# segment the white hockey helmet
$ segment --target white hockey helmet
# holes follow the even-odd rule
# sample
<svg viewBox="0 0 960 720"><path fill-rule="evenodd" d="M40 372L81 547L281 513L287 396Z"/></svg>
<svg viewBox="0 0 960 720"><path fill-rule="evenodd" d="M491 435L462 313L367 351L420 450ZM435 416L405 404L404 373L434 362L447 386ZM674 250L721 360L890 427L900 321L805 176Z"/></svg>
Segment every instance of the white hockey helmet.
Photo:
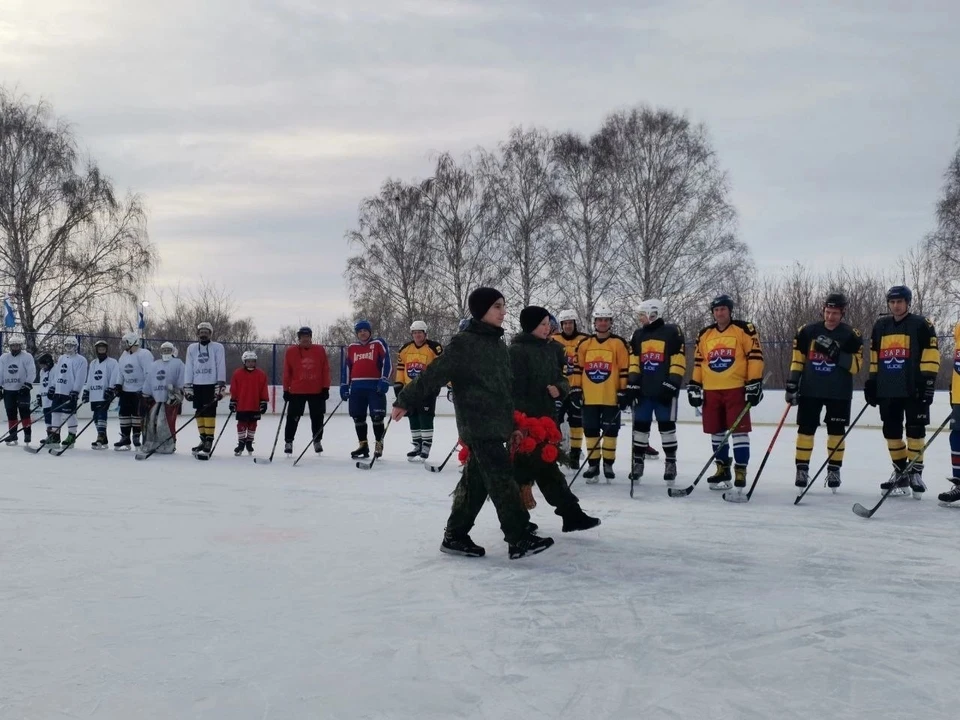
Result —
<svg viewBox="0 0 960 720"><path fill-rule="evenodd" d="M208 330L212 335L213 331L213 327L211 323L205 321L201 322L197 325L197 331L198 333L203 330Z"/></svg>
<svg viewBox="0 0 960 720"><path fill-rule="evenodd" d="M612 321L614 317L613 311L605 303L601 302L595 306L592 317L594 322L599 319L608 319Z"/></svg>
<svg viewBox="0 0 960 720"><path fill-rule="evenodd" d="M140 341L140 337L138 333L132 331L127 333L122 336L122 342L125 349L128 349L135 346L139 345Z"/></svg>
<svg viewBox="0 0 960 720"><path fill-rule="evenodd" d="M177 356L177 352L176 348L172 342L167 341L162 343L160 347L160 351L161 357L165 360L169 360L169 359Z"/></svg>
<svg viewBox="0 0 960 720"><path fill-rule="evenodd" d="M427 332L428 328L427 324L422 320L416 320L411 324L410 329L411 332L418 331Z"/></svg>
<svg viewBox="0 0 960 720"><path fill-rule="evenodd" d="M247 350L242 355L242 362L245 363L249 361L257 362L257 354L253 351Z"/></svg>
<svg viewBox="0 0 960 720"><path fill-rule="evenodd" d="M578 320L576 313L573 309L566 309L559 312L557 316L558 323L562 324L563 322L572 321L577 324Z"/></svg>
<svg viewBox="0 0 960 720"><path fill-rule="evenodd" d="M76 337L72 336L67 336L63 341L63 348L68 352L75 351L79 348L79 343Z"/></svg>
<svg viewBox="0 0 960 720"><path fill-rule="evenodd" d="M638 314L642 315L646 315L651 322L659 318L663 318L664 308L664 304L662 300L653 298L643 301L638 308Z"/></svg>
<svg viewBox="0 0 960 720"><path fill-rule="evenodd" d="M25 339L23 335L18 333L14 333L9 336L8 341L8 346L12 347L16 345L22 347L25 343Z"/></svg>

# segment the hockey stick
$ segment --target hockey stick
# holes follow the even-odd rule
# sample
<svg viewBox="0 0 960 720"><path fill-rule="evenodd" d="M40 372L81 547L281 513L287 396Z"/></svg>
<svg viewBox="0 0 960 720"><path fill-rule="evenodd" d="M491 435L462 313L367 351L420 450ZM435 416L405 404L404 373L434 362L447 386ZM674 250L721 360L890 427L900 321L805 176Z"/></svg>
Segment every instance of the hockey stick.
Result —
<svg viewBox="0 0 960 720"><path fill-rule="evenodd" d="M304 449L296 459L293 464L295 467L297 464L307 451L308 449L316 443L318 439L322 437L323 431L326 425L343 403L344 401L341 399L323 422L320 429L313 436L309 444Z"/></svg>
<svg viewBox="0 0 960 720"><path fill-rule="evenodd" d="M59 434L60 430L66 425L70 418L76 414L77 410L85 404L85 403L80 402L73 410L62 423L57 426L51 434ZM42 443L36 448L25 446L23 449L29 453L37 455L46 444ZM69 401L62 403L51 411L53 413L57 413L62 411L62 409L69 405ZM49 452L52 448L48 448Z"/></svg>
<svg viewBox="0 0 960 720"><path fill-rule="evenodd" d="M724 435L721 441L701 470L691 486L682 489L668 488L668 495L673 498L686 497L690 495L707 471L719 452L727 443L734 430L739 424L751 407L751 403L746 403L744 407Z"/></svg>
<svg viewBox="0 0 960 720"><path fill-rule="evenodd" d="M847 436L857 423L864 413L869 405L865 403L851 424L849 425L837 444L829 453L827 457L808 484L797 497L794 502L794 505L798 505L805 495L813 486L816 480L842 445Z"/></svg>
<svg viewBox="0 0 960 720"><path fill-rule="evenodd" d="M730 502L739 503L749 502L755 489L781 430L790 410L793 406L788 402L766 451L749 490L745 495L739 490L735 493L730 493L724 492L722 496L723 500Z"/></svg>
<svg viewBox="0 0 960 720"><path fill-rule="evenodd" d="M368 461L357 461L355 466L359 469L363 469L367 470L371 469L379 456L375 451L372 458ZM392 415L388 416L386 425L379 441L382 442L386 435L392 421Z"/></svg>
<svg viewBox="0 0 960 720"><path fill-rule="evenodd" d="M634 403L631 410L631 431L630 436L631 446L630 459L631 463L630 470L628 477L630 481L630 486L629 495L631 499L634 498L634 492L635 482L638 478L635 472L635 456L636 444L634 438L634 417L636 410L637 404Z"/></svg>
<svg viewBox="0 0 960 720"><path fill-rule="evenodd" d="M859 503L855 504L852 509L855 514L866 519L871 518L897 486L896 482L908 474L917 463L920 462L926 450L934 440L943 430L953 417L952 411L925 444L918 454L905 466L903 470L896 472L890 488L886 490L881 498L874 507L869 510Z"/></svg>
<svg viewBox="0 0 960 720"><path fill-rule="evenodd" d="M438 465L431 463L425 463L425 467L432 473L437 473L441 472L454 453L460 445L460 441L458 438L453 447L443 461Z"/></svg>
<svg viewBox="0 0 960 720"><path fill-rule="evenodd" d="M278 426L271 452L269 458L254 458L254 464L267 464L272 463L278 441L279 435L283 426L283 422L287 409L288 401L285 400L283 404L281 414L279 419Z"/></svg>
<svg viewBox="0 0 960 720"><path fill-rule="evenodd" d="M22 419L11 428L9 428L7 434L0 438L0 443L6 442L12 435L23 423L26 419ZM42 398L37 398L37 404L29 408L29 418L32 422L32 414L42 406Z"/></svg>
<svg viewBox="0 0 960 720"><path fill-rule="evenodd" d="M599 449L604 436L602 432L597 438L597 441L594 446L586 455L585 459L580 465L575 475L568 484L568 488L572 487L573 484L580 475L586 465L587 465L592 454Z"/></svg>
<svg viewBox="0 0 960 720"><path fill-rule="evenodd" d="M194 414L174 431L171 436L151 450L145 453L139 451L134 458L138 461L142 461L147 459L157 452L163 446L172 441L174 441L179 432L196 419L200 413L219 401L214 399L204 406L196 410Z"/></svg>
<svg viewBox="0 0 960 720"><path fill-rule="evenodd" d="M196 459L203 461L209 460L212 456L222 436L235 412L234 410L230 410L221 428L209 453L203 453L201 449L195 456Z"/></svg>
<svg viewBox="0 0 960 720"><path fill-rule="evenodd" d="M58 457L76 444L76 440L89 426L95 422L96 418L94 415L74 436L74 442L68 445L61 445L58 447L51 447L49 450L49 454Z"/></svg>

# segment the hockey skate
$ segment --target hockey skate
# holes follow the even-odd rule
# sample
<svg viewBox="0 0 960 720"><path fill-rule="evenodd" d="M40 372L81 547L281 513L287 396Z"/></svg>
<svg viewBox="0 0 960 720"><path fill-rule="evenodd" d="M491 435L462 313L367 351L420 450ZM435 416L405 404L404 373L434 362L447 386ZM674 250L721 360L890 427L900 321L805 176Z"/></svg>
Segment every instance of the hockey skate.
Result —
<svg viewBox="0 0 960 720"><path fill-rule="evenodd" d="M471 557L483 557L485 554L485 549L472 541L468 534L454 535L446 531L440 547L441 553Z"/></svg>
<svg viewBox="0 0 960 720"><path fill-rule="evenodd" d="M894 473L889 480L880 484L880 489L883 494L889 491L889 497L905 497L909 494L908 489L910 486L910 481L909 477L903 474L899 469L895 469Z"/></svg>
<svg viewBox="0 0 960 720"><path fill-rule="evenodd" d="M643 475L645 467L644 456L641 450L639 454L636 452L634 453L633 464L629 478L630 479L639 482Z"/></svg>
<svg viewBox="0 0 960 720"><path fill-rule="evenodd" d="M748 499L746 491L747 479L747 465L734 465L734 485L733 502L746 502ZM723 499L731 500L730 496L725 493Z"/></svg>
<svg viewBox="0 0 960 720"><path fill-rule="evenodd" d="M825 482L826 487L831 489L835 494L841 483L839 468L828 468L828 470Z"/></svg>
<svg viewBox="0 0 960 720"><path fill-rule="evenodd" d="M384 446L382 440L376 440L375 443L374 457L378 458L382 457L383 453Z"/></svg>
<svg viewBox="0 0 960 720"><path fill-rule="evenodd" d="M61 446L66 448L71 446L75 443L76 439L76 434L73 432L68 432L68 433L61 443Z"/></svg>
<svg viewBox="0 0 960 720"><path fill-rule="evenodd" d="M706 477L710 490L726 490L732 488L731 479L732 479L730 461L724 462L716 459L716 471L713 475Z"/></svg>
<svg viewBox="0 0 960 720"><path fill-rule="evenodd" d="M110 445L106 434L100 433L99 432L95 440L91 445L92 449L100 450L105 449Z"/></svg>
<svg viewBox="0 0 960 720"><path fill-rule="evenodd" d="M422 460L421 455L421 443L415 441L412 443L413 447L411 451L406 454L407 460L412 463L419 462Z"/></svg>
<svg viewBox="0 0 960 720"><path fill-rule="evenodd" d="M314 453L318 455L323 453L323 447L321 442L318 438L313 444Z"/></svg>
<svg viewBox="0 0 960 720"><path fill-rule="evenodd" d="M583 476L587 484L597 484L599 481L600 465L599 461L589 461L587 469L583 472Z"/></svg>
<svg viewBox="0 0 960 720"><path fill-rule="evenodd" d="M246 448L246 444L244 440L238 440L238 444L234 450L234 455L239 458L243 453Z"/></svg>
<svg viewBox="0 0 960 720"><path fill-rule="evenodd" d="M581 451L578 447L577 449L571 449L569 455L570 460L569 465L570 469L574 470L578 470L580 466L581 460Z"/></svg>
<svg viewBox="0 0 960 720"><path fill-rule="evenodd" d="M132 443L129 436L122 436L120 440L114 443L113 447L115 451L129 451Z"/></svg>
<svg viewBox="0 0 960 720"><path fill-rule="evenodd" d="M142 444L141 439L141 435L138 431L132 434L132 443L135 448L140 448Z"/></svg>
<svg viewBox="0 0 960 720"><path fill-rule="evenodd" d="M199 460L208 460L212 452L213 440L211 436L205 436L198 451L193 455Z"/></svg>
<svg viewBox="0 0 960 720"><path fill-rule="evenodd" d="M960 507L960 504L954 505L960 501L960 485L955 478L947 478L954 483L950 490L943 492L938 495L938 499L941 506L948 507Z"/></svg>
<svg viewBox="0 0 960 720"><path fill-rule="evenodd" d="M253 455L254 451L253 440L247 439L245 442L245 448L248 454L249 455Z"/></svg>
<svg viewBox="0 0 960 720"><path fill-rule="evenodd" d="M666 483L673 483L677 477L677 465L676 460L672 459L665 460L663 478Z"/></svg>
<svg viewBox="0 0 960 720"><path fill-rule="evenodd" d="M16 446L18 445L18 441L16 437L11 437L5 441L5 445L9 447Z"/></svg>
<svg viewBox="0 0 960 720"><path fill-rule="evenodd" d="M427 442L421 444L420 461L423 462L427 460L429 456L430 451L432 447L432 443L425 443Z"/></svg>
<svg viewBox="0 0 960 720"><path fill-rule="evenodd" d="M603 461L603 473L608 485L613 478L614 480L616 476L613 468L613 461Z"/></svg>
<svg viewBox="0 0 960 720"><path fill-rule="evenodd" d="M548 537L542 537L529 533L515 543L511 543L508 550L510 559L517 559L542 552L554 544L553 539Z"/></svg>
<svg viewBox="0 0 960 720"><path fill-rule="evenodd" d="M353 459L369 458L370 456L368 442L365 440L362 441L361 440L357 449L351 452L350 456L352 460Z"/></svg>
<svg viewBox="0 0 960 720"><path fill-rule="evenodd" d="M803 466L798 466L796 469L795 482L795 486L799 488L805 488L808 486L810 479L807 467Z"/></svg>
<svg viewBox="0 0 960 720"><path fill-rule="evenodd" d="M908 479L911 491L914 499L918 500L922 499L923 494L927 489L925 484L922 479L921 473L914 471L909 474Z"/></svg>
<svg viewBox="0 0 960 720"><path fill-rule="evenodd" d="M284 447L284 453L288 458L292 456L293 451L293 447L292 442L286 442L285 440Z"/></svg>

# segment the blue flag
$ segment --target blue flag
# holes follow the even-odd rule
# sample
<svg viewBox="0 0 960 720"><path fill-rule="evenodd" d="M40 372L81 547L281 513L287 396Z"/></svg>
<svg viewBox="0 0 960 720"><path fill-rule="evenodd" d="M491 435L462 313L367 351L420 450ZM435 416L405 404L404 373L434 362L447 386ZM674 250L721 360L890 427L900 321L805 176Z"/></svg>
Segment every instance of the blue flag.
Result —
<svg viewBox="0 0 960 720"><path fill-rule="evenodd" d="M16 318L14 310L10 301L10 296L8 295L4 300L4 311L5 309L4 326L7 328L14 328L16 325Z"/></svg>

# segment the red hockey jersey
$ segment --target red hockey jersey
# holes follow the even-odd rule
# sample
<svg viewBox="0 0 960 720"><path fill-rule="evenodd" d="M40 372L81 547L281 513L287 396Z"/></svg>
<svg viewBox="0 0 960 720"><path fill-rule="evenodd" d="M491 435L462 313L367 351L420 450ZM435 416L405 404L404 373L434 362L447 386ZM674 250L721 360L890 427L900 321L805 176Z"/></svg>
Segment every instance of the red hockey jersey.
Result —
<svg viewBox="0 0 960 720"><path fill-rule="evenodd" d="M269 393L268 380L264 371L258 368L251 370L239 367L232 376L230 383L230 394L237 406L237 411L244 412L259 412L260 401L269 401Z"/></svg>

